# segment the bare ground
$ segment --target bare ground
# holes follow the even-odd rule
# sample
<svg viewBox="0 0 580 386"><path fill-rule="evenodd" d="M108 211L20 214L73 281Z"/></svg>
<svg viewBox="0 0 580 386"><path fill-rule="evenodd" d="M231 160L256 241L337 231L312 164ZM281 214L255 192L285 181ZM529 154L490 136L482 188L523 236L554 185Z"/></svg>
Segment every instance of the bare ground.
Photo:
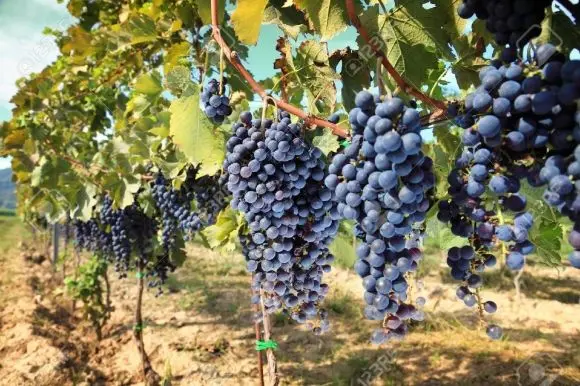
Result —
<svg viewBox="0 0 580 386"><path fill-rule="evenodd" d="M332 289L326 302L332 324L332 331L319 338L281 316L274 316L274 337L280 345L276 353L283 385L484 385L551 384L580 385L580 272L569 268L559 271L531 266L522 277L522 291L518 297L509 278L494 271L486 281L493 286L483 291L484 298L496 301L500 307L492 320L504 328L505 336L500 342L489 341L475 317L476 313L455 299L455 286L437 272L423 279L423 286L413 288L413 296L426 296L426 321L415 326L405 340L380 347L369 344L367 339L377 323L364 320L362 312L360 279L346 270L336 269L327 277ZM53 274L50 264L23 260L17 247L19 239L26 236L17 222L8 222L0 244L0 385L142 385L137 349L132 339L132 312L136 292L135 279L112 280L112 300L115 310L103 333L104 339L98 343L89 324L72 311L72 303L62 292L62 274ZM249 280L240 255L221 255L196 246L190 248L188 262L169 283L170 290L157 299L152 291L144 297L145 344L156 370L176 385L256 385L258 375L249 293Z"/></svg>

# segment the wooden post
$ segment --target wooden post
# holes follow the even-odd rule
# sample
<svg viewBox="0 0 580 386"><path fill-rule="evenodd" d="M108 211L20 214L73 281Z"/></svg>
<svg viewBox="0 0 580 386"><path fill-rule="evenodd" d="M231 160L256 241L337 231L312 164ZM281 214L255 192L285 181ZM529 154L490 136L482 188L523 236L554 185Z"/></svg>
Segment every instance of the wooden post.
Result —
<svg viewBox="0 0 580 386"><path fill-rule="evenodd" d="M258 366L259 378L259 385L264 386L263 358L262 351L258 350L257 351ZM260 319L256 319L254 322L254 325L256 341L261 341L261 332ZM259 303L253 305L254 316L259 313L261 314L260 304ZM252 291L252 293L260 297L260 301L261 303L261 296L259 291Z"/></svg>
<svg viewBox="0 0 580 386"><path fill-rule="evenodd" d="M279 386L279 378L277 370L277 361L275 355L274 350L270 348L271 349L267 349L266 355L268 364L269 381L268 386ZM266 311L263 299L263 291L261 291L260 301L261 303L264 333L264 340L266 341L271 340L271 328L269 315Z"/></svg>
<svg viewBox="0 0 580 386"><path fill-rule="evenodd" d="M52 262L54 271L58 270L57 269L56 266L58 258L59 250L59 225L60 224L56 223L53 226L53 232L52 245L53 249L52 258Z"/></svg>

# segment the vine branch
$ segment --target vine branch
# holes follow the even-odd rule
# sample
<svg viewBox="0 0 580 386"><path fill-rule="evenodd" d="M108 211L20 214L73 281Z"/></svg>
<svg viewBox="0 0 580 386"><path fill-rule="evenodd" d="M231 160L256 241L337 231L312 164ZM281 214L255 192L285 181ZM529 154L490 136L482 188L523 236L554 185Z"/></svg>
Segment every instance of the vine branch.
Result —
<svg viewBox="0 0 580 386"><path fill-rule="evenodd" d="M343 138L349 137L348 133L337 125L318 117L305 112L298 108L286 102L271 97L268 94L253 77L241 62L237 53L231 50L221 35L218 16L218 0L211 0L212 32L214 39L223 51L224 55L240 75L246 80L253 91L263 99L270 97L269 101L279 108L304 120L305 124L329 128L336 135Z"/></svg>
<svg viewBox="0 0 580 386"><path fill-rule="evenodd" d="M386 56L373 40L366 29L361 23L359 18L358 18L353 0L346 0L347 13L352 24L357 30L360 35L369 46L381 60L383 65L401 90L430 106L434 107L436 111L445 111L446 107L444 102L433 99L405 81L405 79L401 76L390 62Z"/></svg>

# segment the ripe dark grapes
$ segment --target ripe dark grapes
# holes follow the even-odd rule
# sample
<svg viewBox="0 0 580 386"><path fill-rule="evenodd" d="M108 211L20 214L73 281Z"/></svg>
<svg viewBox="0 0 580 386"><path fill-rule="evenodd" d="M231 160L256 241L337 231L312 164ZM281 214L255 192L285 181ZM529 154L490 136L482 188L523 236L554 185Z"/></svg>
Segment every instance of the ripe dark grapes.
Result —
<svg viewBox="0 0 580 386"><path fill-rule="evenodd" d="M497 44L501 46L508 46L501 54L502 61L507 62L512 62L516 60L516 50L521 48L532 39L539 36L541 32L541 24L545 16L546 10L553 2L549 0L463 0L457 10L460 17L466 19L476 16L478 19L485 20L487 30L492 33Z"/></svg>
<svg viewBox="0 0 580 386"><path fill-rule="evenodd" d="M219 81L215 79L211 79L204 88L201 94L201 101L203 104L203 108L206 116L216 124L221 124L227 116L231 115L232 109L230 105L230 101L228 97L220 94L220 90L221 86L225 86L226 81L224 78L224 85L221 85Z"/></svg>
<svg viewBox="0 0 580 386"><path fill-rule="evenodd" d="M202 227L202 223L197 212L191 210L191 201L183 191L179 191L173 188L163 175L159 174L154 180L152 188L152 196L162 216L162 233L163 231L162 242L163 247L167 252L174 246L177 229L181 230L188 238Z"/></svg>
<svg viewBox="0 0 580 386"><path fill-rule="evenodd" d="M239 122L233 126L232 135L227 143L227 155L224 163L227 179L227 187L233 196L230 206L244 213L247 224L247 233L240 236L248 271L253 273L254 287L264 292L264 303L268 312L284 309L300 324L318 318L318 322L310 323L316 331L324 332L328 327L324 310L320 309L320 304L328 292L328 286L322 282L322 274L329 271L334 258L327 248L338 230L338 215L331 190L324 186L326 170L321 151L305 142L300 136L302 128L299 124L291 123L289 114L281 113L277 121L253 119L250 113L243 113Z"/></svg>
<svg viewBox="0 0 580 386"><path fill-rule="evenodd" d="M423 313L407 302L408 277L415 270L423 255L419 248L423 230L420 226L430 206L430 192L435 182L432 160L421 153L420 118L418 111L411 107L406 107L403 101L396 97L383 100L363 90L355 98L356 107L348 113L354 135L349 146L333 158L325 184L332 191L340 217L356 221L356 234L361 241L357 249L357 259L354 270L363 278L364 296L367 306L364 313L368 319L383 321L383 328L372 333L371 342L378 344L392 338L404 336L408 328L406 321L411 319L420 320L424 318Z"/></svg>

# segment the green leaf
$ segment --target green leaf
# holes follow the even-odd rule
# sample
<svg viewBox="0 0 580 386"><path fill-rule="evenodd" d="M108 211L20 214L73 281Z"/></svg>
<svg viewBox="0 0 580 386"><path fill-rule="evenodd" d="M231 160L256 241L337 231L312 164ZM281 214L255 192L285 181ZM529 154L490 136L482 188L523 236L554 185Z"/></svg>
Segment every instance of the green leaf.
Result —
<svg viewBox="0 0 580 386"><path fill-rule="evenodd" d="M329 40L337 34L345 30L350 24L344 0L294 0L295 5L307 14L307 16L316 32L321 35L321 41L325 42ZM354 1L360 6L359 0Z"/></svg>
<svg viewBox="0 0 580 386"><path fill-rule="evenodd" d="M166 75L166 85L173 94L179 96L185 96L190 93L195 91L195 85L191 79L190 70L186 67L181 65L177 65L170 70Z"/></svg>
<svg viewBox="0 0 580 386"><path fill-rule="evenodd" d="M129 35L131 44L136 44L148 42L152 42L157 40L157 32L155 26L155 22L149 17L141 13L133 13L123 25L125 33Z"/></svg>
<svg viewBox="0 0 580 386"><path fill-rule="evenodd" d="M561 258L560 251L562 247L563 231L559 223L543 218L539 218L530 233L530 241L535 245L536 249L535 254L540 258L542 263L546 265L556 267L561 264Z"/></svg>
<svg viewBox="0 0 580 386"><path fill-rule="evenodd" d="M353 233L353 227L349 222L343 221L340 225L339 230L335 239L329 247L330 252L335 256L336 264L347 269L352 269L353 266L356 260L356 240Z"/></svg>
<svg viewBox="0 0 580 386"><path fill-rule="evenodd" d="M558 46L561 51L568 53L572 51L573 49L578 48L578 43L580 40L580 29L563 12L557 12L552 14L551 21L551 25L547 28L542 29L550 36L545 40L557 46Z"/></svg>
<svg viewBox="0 0 580 386"><path fill-rule="evenodd" d="M156 70L151 73L145 74L140 75L136 80L135 85L135 91L142 94L150 96L156 96L160 94L163 90L161 82L161 75Z"/></svg>
<svg viewBox="0 0 580 386"><path fill-rule="evenodd" d="M192 95L175 100L171 102L170 110L171 114L170 125L170 132L176 145L192 163L201 166L199 173L200 176L207 175L213 175L220 169L224 158L225 139L221 132L215 129L213 124L209 120L201 111L200 106L199 93L199 89Z"/></svg>
<svg viewBox="0 0 580 386"><path fill-rule="evenodd" d="M280 70L286 79L286 90L290 98L290 103L301 105L305 95L308 103L308 110L314 114L322 115L329 114L333 111L336 103L336 90L334 82L339 77L330 66L329 58L325 47L318 42L310 40L305 41L298 47L295 58L292 54L292 48L287 40L280 38L277 43L276 49L280 52L281 56L274 62L274 68Z"/></svg>
<svg viewBox="0 0 580 386"><path fill-rule="evenodd" d="M529 233L529 240L536 246L536 250L535 254L540 258L543 264L556 267L561 264L561 248L564 241L564 228L567 220L546 203L542 198L544 189L531 187L527 182L523 182L520 191L528 200L528 205L527 210L534 216L534 224Z"/></svg>
<svg viewBox="0 0 580 386"><path fill-rule="evenodd" d="M302 13L298 11L293 7L285 7L273 4L276 1L270 1L264 12L263 24L275 24L287 35L297 40L299 34L306 31L306 21Z"/></svg>
<svg viewBox="0 0 580 386"><path fill-rule="evenodd" d="M159 137L164 138L168 137L169 135L169 127L165 126L157 126L153 128L148 132Z"/></svg>
<svg viewBox="0 0 580 386"><path fill-rule="evenodd" d="M434 128L434 135L437 140L437 144L439 144L445 152L450 160L455 160L461 152L463 146L460 137L455 133L453 133L448 125L440 125Z"/></svg>
<svg viewBox="0 0 580 386"><path fill-rule="evenodd" d="M257 42L264 13L265 7L268 1L266 0L237 0L237 7L232 14L231 19L232 24L238 38L243 43L253 45Z"/></svg>
<svg viewBox="0 0 580 386"><path fill-rule="evenodd" d="M330 65L336 70L340 62L341 64L341 71L340 75L342 82L342 87L341 91L342 101L346 109L351 111L355 106L354 99L358 92L369 88L371 84L371 79L369 66L366 60L361 59L359 52L348 49L342 51L337 51L330 56Z"/></svg>
<svg viewBox="0 0 580 386"><path fill-rule="evenodd" d="M427 221L426 228L426 235L424 243L425 247L432 248L439 251L446 251L452 247L459 247L466 244L466 240L452 233L448 225L439 221L436 217L433 217Z"/></svg>
<svg viewBox="0 0 580 386"><path fill-rule="evenodd" d="M238 232L243 223L242 217L229 206L218 214L215 224L204 229L202 233L207 243L212 249L221 248L227 251L231 252L235 250L237 238L238 238Z"/></svg>
<svg viewBox="0 0 580 386"><path fill-rule="evenodd" d="M483 42L478 39L474 39L474 35L463 36L455 40L454 44L457 54L457 60L451 64L455 76L461 89L467 89L473 85L479 85L479 70L488 63L482 56L484 48Z"/></svg>
<svg viewBox="0 0 580 386"><path fill-rule="evenodd" d="M360 18L362 23L373 38L374 44L386 52L390 62L401 75L414 86L419 87L429 75L429 70L436 68L439 56L437 52L438 45L430 35L404 6L397 7L397 11L387 14L381 14L376 6L367 9ZM359 37L359 47L368 47L367 43ZM375 55L369 55L374 61Z"/></svg>
<svg viewBox="0 0 580 386"><path fill-rule="evenodd" d="M336 100L336 88L334 82L339 77L330 66L329 59L326 49L323 45L316 41L308 40L302 43L298 48L295 60L296 66L304 70L298 76L302 84L306 86L307 94L309 101L308 110L317 114L329 114L334 111Z"/></svg>
<svg viewBox="0 0 580 386"><path fill-rule="evenodd" d="M191 46L190 46L189 42L181 42L173 45L168 49L166 54L164 58L164 74L169 74L175 66L177 66L180 60L185 57L188 57Z"/></svg>
<svg viewBox="0 0 580 386"><path fill-rule="evenodd" d="M175 244L170 252L170 259L173 264L177 267L181 267L187 258L187 254L185 250L185 245L184 241L182 237L178 237Z"/></svg>
<svg viewBox="0 0 580 386"><path fill-rule="evenodd" d="M322 130L322 134L315 136L312 141L312 144L320 149L323 153L323 154L327 155L332 152L336 152L340 147L337 136L333 134L331 130L326 128Z"/></svg>

